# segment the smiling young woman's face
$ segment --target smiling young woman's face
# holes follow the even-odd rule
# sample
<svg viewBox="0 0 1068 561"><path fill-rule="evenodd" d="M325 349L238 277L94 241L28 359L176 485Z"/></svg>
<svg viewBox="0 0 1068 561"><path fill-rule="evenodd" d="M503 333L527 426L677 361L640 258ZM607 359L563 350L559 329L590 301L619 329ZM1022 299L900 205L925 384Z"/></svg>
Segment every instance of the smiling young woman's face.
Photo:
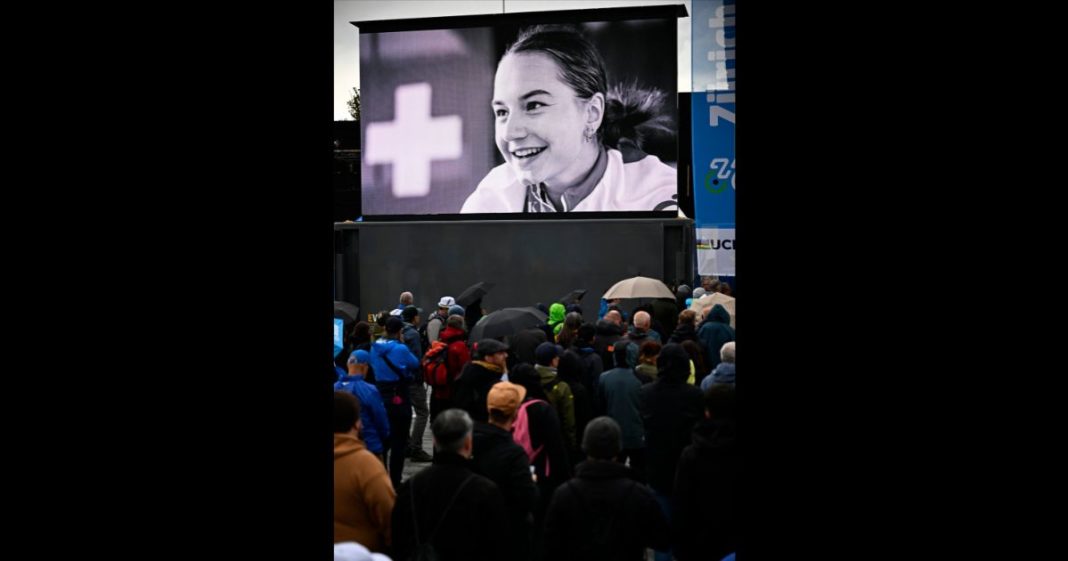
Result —
<svg viewBox="0 0 1068 561"><path fill-rule="evenodd" d="M559 78L559 67L552 58L542 53L509 53L499 64L495 78L492 108L496 117L495 136L498 149L524 185L543 183L559 189L569 187L586 175L597 155L597 142L584 142L584 132L587 126L597 127L600 122L600 111L595 103L578 98L570 86Z"/></svg>

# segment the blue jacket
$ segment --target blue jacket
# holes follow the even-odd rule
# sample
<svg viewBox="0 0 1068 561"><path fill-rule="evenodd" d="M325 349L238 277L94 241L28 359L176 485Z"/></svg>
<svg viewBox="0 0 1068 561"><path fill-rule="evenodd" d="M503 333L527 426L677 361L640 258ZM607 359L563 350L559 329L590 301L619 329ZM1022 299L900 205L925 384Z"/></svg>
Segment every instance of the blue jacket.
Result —
<svg viewBox="0 0 1068 561"><path fill-rule="evenodd" d="M361 406L360 414L363 429L361 436L368 450L379 455L383 450L383 443L388 441L390 433L388 417L380 394L375 386L363 380L362 376L346 375L333 386L335 390L348 390L356 396Z"/></svg>
<svg viewBox="0 0 1068 561"><path fill-rule="evenodd" d="M701 388L702 392L707 391L712 384L735 384L735 363L731 363L721 362L712 372L712 373L704 378L701 383Z"/></svg>
<svg viewBox="0 0 1068 561"><path fill-rule="evenodd" d="M645 447L644 438L644 426L640 412L640 394L642 384L634 374L632 368L614 368L601 374L599 378L599 388L597 394L601 410L620 425L622 449L636 449Z"/></svg>
<svg viewBox="0 0 1068 561"><path fill-rule="evenodd" d="M404 326L402 330L402 336L404 343L417 359L421 359L423 355L424 349L421 348L421 338L417 329L411 323L404 323Z"/></svg>
<svg viewBox="0 0 1068 561"><path fill-rule="evenodd" d="M639 332L635 326L631 325L626 334L615 344L627 344L627 360L629 368L633 368L638 365L638 361L640 354L640 346L647 341L653 341L660 342L659 334L651 329L645 331Z"/></svg>
<svg viewBox="0 0 1068 561"><path fill-rule="evenodd" d="M405 345L394 339L380 339L371 346L371 366L375 374L375 383L395 383L399 381L398 374L402 375L404 383L410 383L419 369L419 361ZM390 367L384 360L382 356L388 356L396 370Z"/></svg>

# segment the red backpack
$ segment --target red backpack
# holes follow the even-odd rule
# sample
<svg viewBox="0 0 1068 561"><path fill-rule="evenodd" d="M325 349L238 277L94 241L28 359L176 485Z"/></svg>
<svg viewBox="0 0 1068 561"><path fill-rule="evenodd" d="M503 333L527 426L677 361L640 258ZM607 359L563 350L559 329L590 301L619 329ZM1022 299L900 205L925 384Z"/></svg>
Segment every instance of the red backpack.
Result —
<svg viewBox="0 0 1068 561"><path fill-rule="evenodd" d="M424 381L432 388L434 397L438 399L449 399L451 395L451 383L447 365L447 354L448 345L441 341L434 341L420 363Z"/></svg>

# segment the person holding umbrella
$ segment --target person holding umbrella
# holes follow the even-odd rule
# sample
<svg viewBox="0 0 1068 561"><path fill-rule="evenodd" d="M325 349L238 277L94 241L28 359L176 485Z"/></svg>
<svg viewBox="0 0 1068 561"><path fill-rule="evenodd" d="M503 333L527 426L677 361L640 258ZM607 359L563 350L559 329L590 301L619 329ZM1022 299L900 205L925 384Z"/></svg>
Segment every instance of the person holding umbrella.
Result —
<svg viewBox="0 0 1068 561"><path fill-rule="evenodd" d="M470 340L475 341L486 339L500 338L513 336L523 330L540 325L545 319L545 314L534 308L504 308L487 314L470 332Z"/></svg>
<svg viewBox="0 0 1068 561"><path fill-rule="evenodd" d="M544 331L537 327L522 330L509 338L510 348L510 358L511 362L510 371L515 364L525 363L533 366L535 363L535 351L538 345L547 341L547 337Z"/></svg>
<svg viewBox="0 0 1068 561"><path fill-rule="evenodd" d="M468 332L471 332L475 326L483 316L482 299L495 284L481 281L469 287L462 292L455 299L455 304L459 305L465 308L465 326Z"/></svg>

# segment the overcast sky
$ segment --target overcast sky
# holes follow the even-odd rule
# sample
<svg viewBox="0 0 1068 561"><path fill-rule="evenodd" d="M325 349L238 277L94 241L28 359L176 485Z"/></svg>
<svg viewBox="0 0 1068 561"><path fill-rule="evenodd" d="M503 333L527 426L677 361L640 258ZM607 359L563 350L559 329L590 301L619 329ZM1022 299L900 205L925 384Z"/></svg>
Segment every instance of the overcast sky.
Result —
<svg viewBox="0 0 1068 561"><path fill-rule="evenodd" d="M464 15L491 14L542 11L681 4L685 5L688 13L692 13L690 0L425 0L334 0L334 120L350 119L346 103L350 96L351 88L360 86L359 75L359 49L358 30L348 22L366 20L383 20ZM678 19L678 91L691 91L691 19L687 17Z"/></svg>

